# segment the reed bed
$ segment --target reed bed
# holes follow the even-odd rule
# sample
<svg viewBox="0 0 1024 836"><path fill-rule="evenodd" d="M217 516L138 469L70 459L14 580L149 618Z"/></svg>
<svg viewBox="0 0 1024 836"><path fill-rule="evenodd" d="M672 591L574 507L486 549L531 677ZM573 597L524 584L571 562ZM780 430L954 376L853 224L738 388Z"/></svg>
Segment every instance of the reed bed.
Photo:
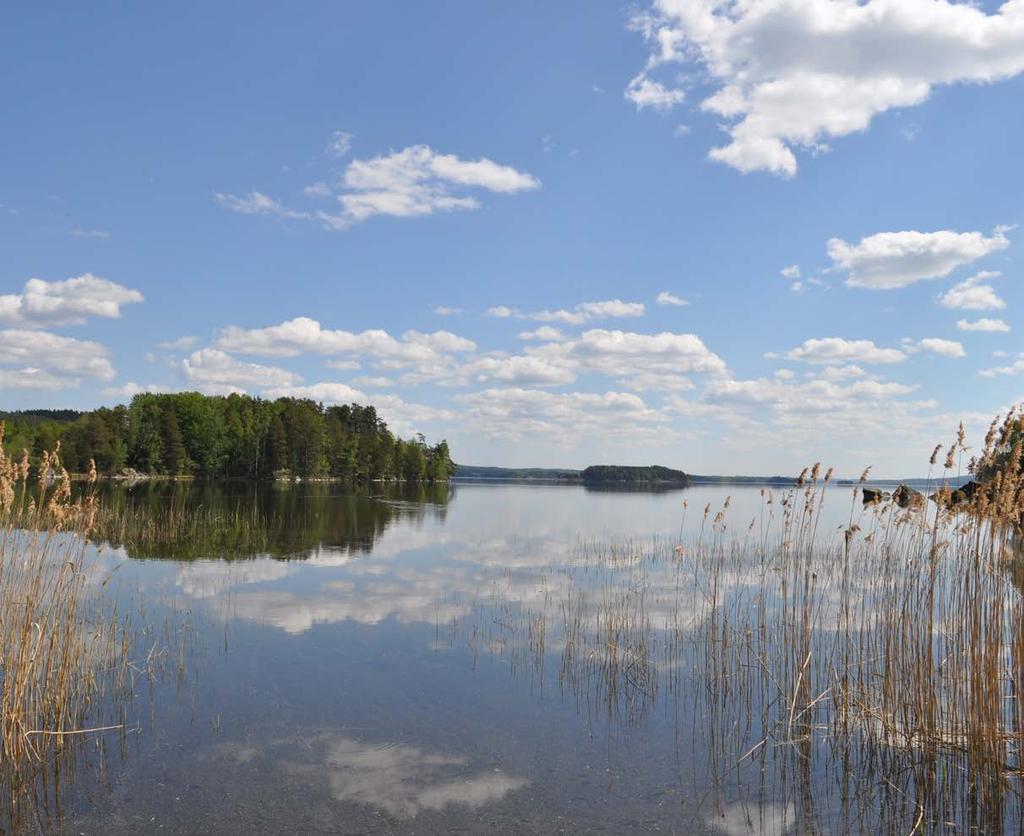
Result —
<svg viewBox="0 0 1024 836"><path fill-rule="evenodd" d="M13 816L22 795L36 790L41 773L54 772L56 763L78 743L125 727L118 707L131 689L129 656L133 632L129 618L122 616L115 603L102 595L104 580L98 576L88 538L96 513L95 495L89 490L72 503L70 478L60 464L59 452L45 454L37 472L31 473L27 455L16 461L4 456L0 443L0 786L10 804L0 803ZM96 480L94 468L90 473L90 484Z"/></svg>
<svg viewBox="0 0 1024 836"><path fill-rule="evenodd" d="M889 497L866 506L860 487L840 488L817 465L804 471L794 489L762 492L761 507L753 519L737 520L729 502L704 508L697 534L675 543L581 544L564 566L545 569L536 584L550 591L515 605L521 578L477 601L465 621L463 638L509 658L513 672L542 679L546 655L559 655L558 686L591 719L626 734L655 713L673 717L705 825L741 804L752 832L768 817L795 832L1000 832L1024 823L1024 597L1018 584L1022 574L1021 523L1024 500L1020 420L1013 414L992 425L982 451L968 469L984 478L984 488L965 498L950 485L967 451L962 428L948 449L935 449L927 499L899 504Z"/></svg>

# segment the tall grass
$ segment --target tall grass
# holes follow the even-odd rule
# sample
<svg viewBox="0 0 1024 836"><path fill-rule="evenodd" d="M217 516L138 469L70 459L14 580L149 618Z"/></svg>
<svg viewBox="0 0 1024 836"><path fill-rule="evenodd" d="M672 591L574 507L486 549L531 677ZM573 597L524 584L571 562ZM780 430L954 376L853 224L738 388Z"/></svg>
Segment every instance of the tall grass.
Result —
<svg viewBox="0 0 1024 836"><path fill-rule="evenodd" d="M61 466L58 452L45 454L37 473L31 473L27 455L16 461L2 454L2 424L0 424L0 786L11 795L9 809L15 809L18 796L31 786L40 768L51 766L76 741L121 727L119 720L103 713L126 691L131 630L114 603L99 596L102 582L95 572L87 540L97 506L91 491L72 503L70 477ZM94 468L88 478L94 483Z"/></svg>
<svg viewBox="0 0 1024 836"><path fill-rule="evenodd" d="M797 832L1000 832L1024 821L1024 604L1020 539L1024 488L1017 417L991 427L983 450L969 468L987 478L972 495L951 489L966 451L963 429L945 454L935 451L928 501L886 499L865 506L860 488L835 487L817 465L804 471L794 489L762 492L762 507L752 520L733 520L729 501L706 509L698 533L677 543L578 548L569 564L546 574L542 585L554 592L515 611L497 592L500 619L485 605L474 608L467 635L513 657L519 647L535 655L533 665L513 664L515 671L541 670L545 652L560 653L559 685L590 717L627 730L658 710L675 716L706 824L739 801L753 830L761 816L774 815Z"/></svg>

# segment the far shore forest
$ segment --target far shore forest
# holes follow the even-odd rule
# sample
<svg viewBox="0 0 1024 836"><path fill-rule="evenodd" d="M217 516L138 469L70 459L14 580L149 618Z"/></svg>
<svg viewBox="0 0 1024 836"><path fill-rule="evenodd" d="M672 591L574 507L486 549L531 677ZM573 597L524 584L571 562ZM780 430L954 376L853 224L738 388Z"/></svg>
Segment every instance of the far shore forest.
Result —
<svg viewBox="0 0 1024 836"><path fill-rule="evenodd" d="M265 479L278 478L330 478L357 483L375 481L446 482L456 471L446 440L429 446L423 436L402 440L391 431L372 406L351 405L327 406L308 399L282 398L270 401L239 394L209 396L196 392L169 394L138 394L129 404L82 413L68 410L46 410L0 413L0 419L7 424L3 444L9 456L20 457L26 449L35 462L59 443L62 466L72 473L86 473L92 458L100 473L115 475L129 468L150 476Z"/></svg>

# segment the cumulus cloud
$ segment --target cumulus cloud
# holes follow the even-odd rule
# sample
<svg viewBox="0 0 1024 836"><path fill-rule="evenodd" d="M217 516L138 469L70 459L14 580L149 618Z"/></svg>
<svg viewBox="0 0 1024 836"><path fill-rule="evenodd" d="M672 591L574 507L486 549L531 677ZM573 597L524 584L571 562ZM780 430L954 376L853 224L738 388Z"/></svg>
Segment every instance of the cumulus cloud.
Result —
<svg viewBox="0 0 1024 836"><path fill-rule="evenodd" d="M519 338L525 341L532 341L534 340L543 342L558 341L564 338L561 331L551 326L541 326L531 331L519 332Z"/></svg>
<svg viewBox="0 0 1024 836"><path fill-rule="evenodd" d="M115 377L115 372L110 362L108 348L96 342L79 340L44 331L32 330L6 329L0 331L0 365L19 365L28 373L38 375L41 368L66 378L88 377L108 381ZM78 383L69 381L70 386Z"/></svg>
<svg viewBox="0 0 1024 836"><path fill-rule="evenodd" d="M988 280L1002 276L999 271L982 271L949 289L939 297L939 304L949 309L982 311L983 310L999 310L1006 307L1005 301L999 297L992 286L984 283Z"/></svg>
<svg viewBox="0 0 1024 836"><path fill-rule="evenodd" d="M635 394L618 392L593 393L585 392L560 393L520 387L486 389L457 397L468 410L467 420L479 431L489 437L515 441L531 438L546 438L560 444L571 444L586 436L597 436L611 433L622 434L622 427L628 425L631 433L638 437L642 434L644 425L650 426L663 423L664 417Z"/></svg>
<svg viewBox="0 0 1024 836"><path fill-rule="evenodd" d="M7 389L45 390L51 391L78 387L79 383L78 379L59 376L41 368L33 367L25 367L16 369L0 369L0 390Z"/></svg>
<svg viewBox="0 0 1024 836"><path fill-rule="evenodd" d="M292 209L270 196L255 190L243 195L216 193L213 198L224 208L241 214L273 216L295 219L317 219L329 229L342 230L375 216L412 217L459 210L472 210L481 207L476 193L482 191L504 194L512 194L540 188L540 182L536 177L485 158L466 160L455 155L439 153L424 145L416 145L366 160L352 160L336 185L321 181L303 189L307 197L335 197L338 209L310 211ZM341 132L334 134L328 150L335 157L349 151L350 136Z"/></svg>
<svg viewBox="0 0 1024 836"><path fill-rule="evenodd" d="M554 385L570 383L576 379L572 370L556 363L551 363L540 357L515 355L502 357L492 356L481 358L472 365L472 372L476 379L482 382L492 381L528 385Z"/></svg>
<svg viewBox="0 0 1024 836"><path fill-rule="evenodd" d="M981 370L979 374L984 377L991 378L999 376L1009 376L1024 373L1024 354L1018 356L1018 358L1014 363L1009 365Z"/></svg>
<svg viewBox="0 0 1024 836"><path fill-rule="evenodd" d="M666 332L651 334L593 329L585 332L577 338L526 348L527 356L541 359L550 366L570 370L574 375L588 372L616 378L621 386L638 391L656 389L680 391L691 388L690 374L721 375L728 371L724 360L709 349L697 335Z"/></svg>
<svg viewBox="0 0 1024 836"><path fill-rule="evenodd" d="M795 149L820 150L828 140L867 130L875 116L890 110L918 105L927 100L934 86L968 82L996 82L1024 72L1024 16L1020 0L1008 0L992 15L978 5L940 0L800 0L796 2L711 0L701 3L678 0L655 0L649 9L633 16L632 27L643 34L651 50L643 71L630 81L625 95L641 107L670 108L683 100L682 91L666 88L658 77L670 67L699 68L713 91L701 103L701 109L722 119L730 141L710 151L709 157L743 172L762 170L789 177L797 172Z"/></svg>
<svg viewBox="0 0 1024 836"><path fill-rule="evenodd" d="M961 342L937 338L924 338L917 344L921 350L937 354L941 356L952 358L959 358L967 355Z"/></svg>
<svg viewBox="0 0 1024 836"><path fill-rule="evenodd" d="M533 176L485 158L465 161L454 155L438 153L423 144L367 160L354 160L344 173L342 189L335 195L341 207L337 213L319 212L318 217L331 228L343 229L377 215L410 217L457 210L479 209L479 200L464 190L473 189L509 194L540 188L540 181Z"/></svg>
<svg viewBox="0 0 1024 836"><path fill-rule="evenodd" d="M668 291L663 291L658 294L656 301L659 306L684 306L689 304L688 301Z"/></svg>
<svg viewBox="0 0 1024 836"><path fill-rule="evenodd" d="M438 305L433 309L434 313L440 316L451 316L460 314L464 312L462 308L443 305Z"/></svg>
<svg viewBox="0 0 1024 836"><path fill-rule="evenodd" d="M1003 229L997 229L989 238L980 232L957 232L946 230L931 232L904 231L878 233L864 238L856 245L837 238L828 241L827 252L833 263L832 269L847 273L846 286L873 289L893 289L905 287L919 281L945 278L960 266L969 264L993 252L1004 249L1010 245Z"/></svg>
<svg viewBox="0 0 1024 836"><path fill-rule="evenodd" d="M635 104L638 111L648 106L659 111L668 111L685 99L685 91L679 87L671 88L643 74L639 74L629 82L625 92L625 98Z"/></svg>
<svg viewBox="0 0 1024 836"><path fill-rule="evenodd" d="M295 385L287 385L268 388L264 393L271 398L288 397L305 398L330 404L368 403L369 399L365 393L344 383L338 382L321 382L313 384L299 386Z"/></svg>
<svg viewBox="0 0 1024 836"><path fill-rule="evenodd" d="M637 302L627 302L617 299L603 301L583 302L570 309L545 310L526 312L504 305L495 306L488 309L487 315L497 318L517 318L542 322L556 322L568 325L577 325L596 320L619 318L633 318L643 316L646 311L645 304Z"/></svg>
<svg viewBox="0 0 1024 836"><path fill-rule="evenodd" d="M252 329L230 326L222 330L216 342L217 348L232 352L265 356L293 357L306 353L330 355L349 355L350 359L365 356L394 367L410 363L436 362L446 355L475 350L474 342L447 331L424 333L411 330L404 333L400 341L384 330L374 329L357 333L323 328L318 321L307 317L298 317L274 326Z"/></svg>
<svg viewBox="0 0 1024 836"><path fill-rule="evenodd" d="M957 320L957 328L962 331L973 332L1008 332L1011 330L1009 325L1001 319L981 318L973 321L963 319Z"/></svg>
<svg viewBox="0 0 1024 836"><path fill-rule="evenodd" d="M878 347L871 340L848 340L836 337L805 340L802 345L789 351L786 356L790 359L819 364L845 364L851 362L858 362L866 364L889 364L903 362L906 358L905 353L899 349Z"/></svg>
<svg viewBox="0 0 1024 836"><path fill-rule="evenodd" d="M199 343L199 338L195 336L183 336L174 340L164 341L157 343L158 347L165 350L189 350L195 347Z"/></svg>
<svg viewBox="0 0 1024 836"><path fill-rule="evenodd" d="M797 383L776 378L760 378L751 380L720 379L709 382L702 395L703 400L710 403L728 404L767 405L783 410L798 410L829 411L837 409L840 404L866 400L879 400L906 395L914 391L914 386L891 382L873 380L860 380L844 385L831 381L820 379Z"/></svg>
<svg viewBox="0 0 1024 836"><path fill-rule="evenodd" d="M20 293L0 295L0 321L22 326L49 326L81 324L91 317L120 318L122 305L143 302L143 295L138 291L86 272L81 276L60 281L48 281L36 278L29 279Z"/></svg>
<svg viewBox="0 0 1024 836"><path fill-rule="evenodd" d="M295 384L301 379L299 375L281 368L242 362L223 351L213 348L206 348L194 352L182 362L182 370L186 378L193 384L204 391L216 394L237 391L243 391L255 387L289 386Z"/></svg>

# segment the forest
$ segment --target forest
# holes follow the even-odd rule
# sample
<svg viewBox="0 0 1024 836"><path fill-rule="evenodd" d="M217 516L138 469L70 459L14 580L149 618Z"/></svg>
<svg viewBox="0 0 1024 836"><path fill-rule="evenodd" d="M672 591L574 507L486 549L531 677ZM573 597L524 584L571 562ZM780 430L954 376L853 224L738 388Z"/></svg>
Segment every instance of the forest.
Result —
<svg viewBox="0 0 1024 836"><path fill-rule="evenodd" d="M6 429L2 445L10 455L20 457L26 449L34 460L60 443L60 461L70 473L85 473L92 458L101 474L116 474L129 467L150 476L182 476L261 479L280 478L331 478L359 483L372 481L445 482L456 472L446 440L430 446L421 434L410 441L395 437L373 407L354 404L328 407L308 399L282 398L270 401L244 395L210 396L195 392L169 394L138 394L129 404L82 413L66 410L44 410L0 413Z"/></svg>

